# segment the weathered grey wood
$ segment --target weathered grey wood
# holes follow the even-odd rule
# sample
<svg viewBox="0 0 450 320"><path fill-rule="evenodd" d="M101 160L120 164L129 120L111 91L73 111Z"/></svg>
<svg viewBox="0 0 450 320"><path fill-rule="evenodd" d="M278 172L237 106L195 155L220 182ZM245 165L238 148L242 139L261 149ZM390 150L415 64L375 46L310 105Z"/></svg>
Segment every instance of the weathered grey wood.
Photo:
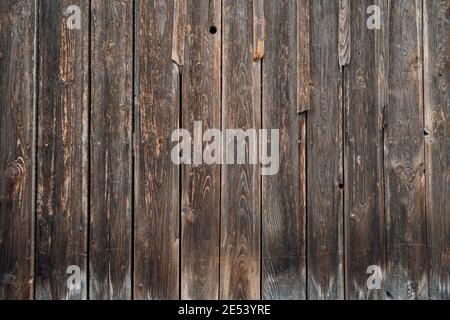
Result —
<svg viewBox="0 0 450 320"><path fill-rule="evenodd" d="M80 0L76 1L63 0L58 2L47 0L40 1L39 20L40 75L39 79L38 138L37 240L36 299L87 299L86 274L88 193L88 167L89 69L88 47L89 33L89 3ZM70 5L78 5L81 11L81 29L68 30L66 22L69 15L65 12ZM81 268L81 288L67 287L67 268L72 265Z"/></svg>
<svg viewBox="0 0 450 320"><path fill-rule="evenodd" d="M369 266L378 266L384 271L385 267L383 168L383 129L382 118L383 106L378 99L379 84L377 58L380 53L376 39L377 30L368 29L366 23L368 16L365 11L374 2L369 0L348 1L348 29L343 33L352 35L347 44L342 44L343 49L348 46L346 56L351 57L351 61L347 59L344 69L344 96L345 116L344 157L345 186L344 193L345 223L346 297L353 300L358 299L382 299L385 295L384 289L368 289L367 284L367 279L373 272L367 273Z"/></svg>
<svg viewBox="0 0 450 320"><path fill-rule="evenodd" d="M385 117L384 157L385 165L385 196L387 239L387 248L386 293L388 298L401 299L418 299L427 298L428 292L426 246L426 230L424 158L422 72L422 0L413 1L389 1L389 9L383 13L389 15L389 49L387 77L388 81L388 96Z"/></svg>
<svg viewBox="0 0 450 320"><path fill-rule="evenodd" d="M339 62L338 37L339 1L311 1L311 55L311 109L307 114L307 219L308 299L342 299L344 295L343 262L343 203L342 106L342 83Z"/></svg>
<svg viewBox="0 0 450 320"><path fill-rule="evenodd" d="M220 273L220 299L260 299L260 260L261 196L260 192L261 186L260 169L259 165L235 165L222 165L222 182L221 242ZM253 35L254 18L252 1L245 1L223 0L223 58L222 123L223 133L227 129L259 129L261 125L260 117L261 111L261 61L254 61Z"/></svg>
<svg viewBox="0 0 450 320"><path fill-rule="evenodd" d="M36 51L35 46L37 3L33 1L0 1L0 300L29 299L33 298L34 278L34 234L35 194L35 121L36 117L35 94Z"/></svg>
<svg viewBox="0 0 450 320"><path fill-rule="evenodd" d="M264 129L280 129L279 170L274 176L263 176L262 182L262 299L305 299L306 295L305 225L305 195L303 165L305 158L304 124L305 115L298 117L297 111L297 4L296 0L278 1L266 0L264 4L266 23L265 55L263 59L263 104L262 123Z"/></svg>
<svg viewBox="0 0 450 320"><path fill-rule="evenodd" d="M181 266L182 271L181 280L181 299L219 299L219 257L220 235L220 163L213 165L204 164L198 165L187 165L183 167L182 182L182 211ZM184 49L184 65L182 69L182 110L183 120L182 127L193 133L195 129L194 122L201 121L203 131L210 129L220 129L221 119L220 101L221 79L221 1L188 0L186 4L188 8L186 34Z"/></svg>
<svg viewBox="0 0 450 320"><path fill-rule="evenodd" d="M425 129L428 135L425 139L426 151L426 205L428 232L427 243L429 251L429 298L450 300L450 201L448 196L450 192L450 129L448 122L450 110L450 3L446 0L424 0L424 55Z"/></svg>
<svg viewBox="0 0 450 320"><path fill-rule="evenodd" d="M297 57L298 61L297 70L297 76L298 100L297 104L298 113L301 113L310 109L310 88L311 84L310 75L310 16L311 0L297 0Z"/></svg>
<svg viewBox="0 0 450 320"><path fill-rule="evenodd" d="M179 293L179 169L171 160L171 150L173 146L171 135L174 130L179 127L179 92L180 85L178 67L172 60L173 17L174 1L136 0L136 79L135 88L136 96L135 119L136 140L135 151L135 169L134 272L134 298L139 299L178 299Z"/></svg>
<svg viewBox="0 0 450 320"><path fill-rule="evenodd" d="M132 201L131 197L132 175L132 127L133 105L132 90L133 52L132 48L133 16L131 0L115 1L92 0L92 22L91 51L92 71L91 88L92 96L91 111L90 198L90 254L89 281L90 299L131 299L131 237L132 221L131 211Z"/></svg>
<svg viewBox="0 0 450 320"><path fill-rule="evenodd" d="M339 63L341 67L342 67L350 63L351 55L351 18L352 20L351 11L351 0L339 0L339 46ZM365 13L365 10L361 11Z"/></svg>

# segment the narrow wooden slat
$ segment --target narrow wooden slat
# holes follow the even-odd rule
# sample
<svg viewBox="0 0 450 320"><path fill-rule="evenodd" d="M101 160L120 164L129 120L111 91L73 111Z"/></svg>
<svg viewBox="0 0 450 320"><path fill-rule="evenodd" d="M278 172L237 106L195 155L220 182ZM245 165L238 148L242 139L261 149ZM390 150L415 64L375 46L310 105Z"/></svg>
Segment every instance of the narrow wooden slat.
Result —
<svg viewBox="0 0 450 320"><path fill-rule="evenodd" d="M424 168L423 106L422 85L422 0L413 1L389 1L389 58L387 75L389 92L385 114L386 127L384 140L385 150L385 185L387 241L387 259L386 282L387 297L397 299L419 299L426 298L428 294L426 251L425 183Z"/></svg>
<svg viewBox="0 0 450 320"><path fill-rule="evenodd" d="M92 35L91 50L92 71L91 90L92 94L91 113L90 195L90 256L89 281L90 299L131 299L131 216L132 114L132 72L133 64L132 35L133 29L132 0L114 1L92 0Z"/></svg>
<svg viewBox="0 0 450 320"><path fill-rule="evenodd" d="M260 196L261 182L259 165L243 164L237 165L222 165L222 196L221 227L220 298L225 299L260 299L260 233L261 223L260 210L261 200ZM252 1L245 1L223 0L223 51L222 132L228 129L241 129L245 132L249 129L259 129L261 124L260 120L261 106L261 62L253 60L255 51L252 45L254 20Z"/></svg>
<svg viewBox="0 0 450 320"><path fill-rule="evenodd" d="M307 124L307 221L308 299L342 299L344 295L343 264L343 203L342 106L341 100L342 94L342 85L338 51L338 36L339 2L322 0L311 2L311 78L312 82L311 103L311 109L308 113Z"/></svg>
<svg viewBox="0 0 450 320"><path fill-rule="evenodd" d="M171 160L171 134L179 125L179 74L177 65L172 62L172 46L174 1L136 0L136 77L135 90L136 94L135 127L136 132L135 165L135 200L134 271L134 298L139 299L177 299L179 294L179 169Z"/></svg>
<svg viewBox="0 0 450 320"><path fill-rule="evenodd" d="M303 186L305 181L301 180L305 153L304 128L303 122L306 115L297 116L297 5L296 1L278 1L266 0L264 4L267 30L266 31L265 55L263 61L263 106L262 123L264 129L280 129L279 166L279 171L271 176L263 176L262 181L262 299L305 299L306 295L305 224L305 190Z"/></svg>
<svg viewBox="0 0 450 320"><path fill-rule="evenodd" d="M253 48L253 58L255 62L263 58L265 50L265 28L264 5L264 0L253 0Z"/></svg>
<svg viewBox="0 0 450 320"><path fill-rule="evenodd" d="M36 32L35 23L37 11L36 1L28 1L12 0L0 2L0 300L29 299L33 297L34 258L35 168L35 121L36 117L35 100L35 56Z"/></svg>
<svg viewBox="0 0 450 320"><path fill-rule="evenodd" d="M172 51L172 59L177 65L182 66L184 63L184 52L186 31L187 5L188 5L186 0L174 0L173 23Z"/></svg>
<svg viewBox="0 0 450 320"><path fill-rule="evenodd" d="M345 114L344 160L345 184L345 229L346 287L348 299L379 299L384 298L384 291L380 289L367 288L367 279L372 274L367 273L369 266L375 266L385 269L383 168L383 147L382 118L383 106L378 99L378 68L376 34L378 30L368 29L366 25L367 18L366 9L374 3L369 0L349 2L348 13L351 17L347 33L352 34L347 54L352 57L350 63L345 66L344 70Z"/></svg>
<svg viewBox="0 0 450 320"><path fill-rule="evenodd" d="M339 63L341 67L342 67L350 63L351 55L351 12L350 14L351 8L350 6L351 2L350 0L339 0Z"/></svg>
<svg viewBox="0 0 450 320"><path fill-rule="evenodd" d="M220 234L220 164L210 165L204 163L200 165L187 165L183 167L182 182L182 203L181 278L181 299L218 299L219 293L219 256ZM187 17L186 37L184 63L182 75L182 121L183 127L193 134L195 130L195 122L199 120L202 124L202 131L209 129L220 129L221 53L221 1L190 0L186 2L189 9Z"/></svg>
<svg viewBox="0 0 450 320"><path fill-rule="evenodd" d="M428 135L425 139L426 145L426 174L427 198L426 202L428 233L429 265L429 294L431 299L450 299L450 201L448 196L450 192L450 128L448 124L450 111L450 2L443 0L436 1L424 0L424 56L425 128Z"/></svg>
<svg viewBox="0 0 450 320"><path fill-rule="evenodd" d="M87 298L86 275L88 191L88 150L89 60L88 56L89 24L89 4L85 1L58 1L42 0L40 4L39 22L40 66L38 133L37 249L36 299L83 299ZM69 29L66 22L68 17L75 13L66 14L67 8L72 5L80 7L81 29ZM66 273L69 266L78 266L81 271L81 288L67 286L67 280L70 275Z"/></svg>
<svg viewBox="0 0 450 320"><path fill-rule="evenodd" d="M298 113L304 112L310 109L310 87L311 83L310 76L310 68L311 70L310 61L310 14L311 0L297 0L297 57L298 61L297 70L298 106Z"/></svg>

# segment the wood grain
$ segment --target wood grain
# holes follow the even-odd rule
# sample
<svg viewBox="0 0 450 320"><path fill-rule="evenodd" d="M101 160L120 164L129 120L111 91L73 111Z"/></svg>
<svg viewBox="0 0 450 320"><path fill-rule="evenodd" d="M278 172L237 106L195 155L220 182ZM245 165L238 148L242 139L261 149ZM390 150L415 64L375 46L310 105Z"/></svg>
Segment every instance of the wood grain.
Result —
<svg viewBox="0 0 450 320"><path fill-rule="evenodd" d="M131 226L132 148L132 130L133 102L132 93L133 53L132 45L133 29L132 1L114 1L92 0L92 44L91 59L92 63L91 82L92 102L91 106L90 161L90 256L89 281L90 299L131 299Z"/></svg>
<svg viewBox="0 0 450 320"><path fill-rule="evenodd" d="M388 98L385 113L385 133L384 142L386 218L387 238L387 249L386 292L388 298L401 299L425 299L428 295L428 286L426 266L426 234L424 156L422 74L422 0L414 1L390 1L388 10L389 18L389 49L387 78L388 82Z"/></svg>
<svg viewBox="0 0 450 320"><path fill-rule="evenodd" d="M347 54L351 56L351 60L344 68L344 133L344 158L345 186L344 190L345 241L346 279L346 297L351 300L360 299L381 299L385 297L383 289L368 289L367 280L371 273L367 273L369 266L377 266L385 271L384 213L383 172L383 101L379 101L378 57L380 53L376 37L378 30L367 29L366 22L367 18L366 9L374 2L365 1L350 1L348 9L350 20L346 34L352 34Z"/></svg>
<svg viewBox="0 0 450 320"><path fill-rule="evenodd" d="M204 164L184 165L182 177L182 212L181 265L182 270L181 281L181 299L218 299L219 293L219 257L220 235L220 163L212 165ZM188 0L187 5L189 9L187 17L186 36L184 47L184 65L182 69L182 112L183 120L182 127L188 129L193 135L195 128L194 122L201 121L203 131L210 129L220 129L221 121L220 117L221 113L220 101L221 91L221 1Z"/></svg>
<svg viewBox="0 0 450 320"><path fill-rule="evenodd" d="M263 104L262 123L264 129L280 129L279 165L279 172L272 176L263 176L262 182L262 299L305 299L306 295L305 225L305 201L304 174L301 170L306 169L300 164L305 162L304 115L299 118L297 111L297 1L275 1L267 0L264 4L267 30L266 31L265 55L263 61Z"/></svg>
<svg viewBox="0 0 450 320"><path fill-rule="evenodd" d="M261 182L259 165L244 164L242 165L222 165L222 187L221 196L222 202L221 227L220 298L225 299L260 299L260 240L261 218ZM259 129L261 125L261 61L253 61L255 49L249 44L253 43L253 31L254 21L252 1L241 1L223 0L223 50L222 123L223 133L227 129L241 129L245 132L249 129Z"/></svg>
<svg viewBox="0 0 450 320"><path fill-rule="evenodd" d="M179 127L180 99L180 79L178 67L172 60L173 15L174 1L137 0L136 5L136 76L135 90L136 94L135 123L136 137L135 144L135 200L134 245L134 298L139 299L178 299L179 295L179 169L171 160L171 133Z"/></svg>
<svg viewBox="0 0 450 320"><path fill-rule="evenodd" d="M39 20L40 75L39 80L38 146L37 235L36 299L87 299L86 271L87 257L88 173L89 64L89 4L84 1L55 1L46 0L40 1ZM81 29L68 29L66 23L67 17L66 10L71 5L78 5L81 11ZM67 268L72 265L77 266L81 269L81 288L68 288L67 283Z"/></svg>
<svg viewBox="0 0 450 320"><path fill-rule="evenodd" d="M36 128L35 124L36 114L35 102L36 58L36 25L37 5L36 1L16 1L0 1L0 300L32 299L34 286L34 233L35 195L35 138Z"/></svg>
<svg viewBox="0 0 450 320"><path fill-rule="evenodd" d="M310 109L310 88L311 84L310 75L311 71L310 58L310 16L311 0L297 0L297 57L298 61L297 70L298 106L297 104L298 113L304 112Z"/></svg>
<svg viewBox="0 0 450 320"><path fill-rule="evenodd" d="M447 196L450 192L450 130L448 124L448 119L450 112L450 3L446 0L434 1L424 0L424 86L425 130L427 134L425 138L426 154L426 205L428 232L427 241L429 257L429 299L450 300L450 217L449 213L450 201Z"/></svg>
<svg viewBox="0 0 450 320"><path fill-rule="evenodd" d="M307 179L308 183L307 192L307 229L308 299L343 299L344 295L343 262L343 191L342 116L342 80L339 63L338 36L339 2L321 1L311 1L311 78L312 83L311 94L311 108L307 116Z"/></svg>

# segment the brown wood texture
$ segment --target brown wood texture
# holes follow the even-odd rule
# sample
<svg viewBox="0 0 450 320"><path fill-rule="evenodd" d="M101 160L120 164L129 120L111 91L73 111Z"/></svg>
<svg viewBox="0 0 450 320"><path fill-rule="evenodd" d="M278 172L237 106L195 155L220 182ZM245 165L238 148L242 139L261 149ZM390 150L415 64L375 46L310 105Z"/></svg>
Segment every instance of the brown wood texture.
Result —
<svg viewBox="0 0 450 320"><path fill-rule="evenodd" d="M343 214L343 150L342 123L343 117L342 94L342 78L339 62L338 40L339 2L321 1L311 1L311 28L310 32L311 50L310 57L311 61L311 109L307 115L307 247L307 281L308 285L307 292L308 299L344 299Z"/></svg>
<svg viewBox="0 0 450 320"><path fill-rule="evenodd" d="M87 299L87 269L88 193L88 172L89 70L89 4L84 1L64 1L40 1L39 16L39 74L37 178L37 217L36 254L37 258L36 275L36 299ZM67 8L71 5L78 5L81 11L81 30L67 28ZM67 283L67 269L71 266L78 266L81 271L81 288L68 288Z"/></svg>
<svg viewBox="0 0 450 320"><path fill-rule="evenodd" d="M178 67L172 60L173 17L174 1L153 1L137 0L136 5L136 13L135 102L135 170L134 253L134 298L139 299L179 299L179 220L180 216L179 183L179 169L171 160L171 133L179 126L180 114L180 77Z"/></svg>
<svg viewBox="0 0 450 320"><path fill-rule="evenodd" d="M93 0L6 0L0 1L0 299L110 300L239 299L450 299L450 174L450 88L450 2L446 0L134 0L109 1ZM279 129L279 170L273 175L263 175L261 129ZM177 142L172 140L175 128L190 132L193 163L175 164L172 159ZM215 137L201 136L208 129L221 131L220 163L210 164L194 154L206 155ZM80 269L80 289L67 284L74 266ZM381 272L379 289L368 286L375 265ZM249 134L245 141L226 137L228 128ZM69 28L77 12L68 8L80 8L80 28ZM245 147L245 164L237 163L237 150ZM379 28L367 27L370 19L379 19ZM234 163L226 163L227 157L232 149ZM250 143L253 129L259 145ZM275 142L273 132L268 132L269 141ZM264 147L273 155L273 144Z"/></svg>
<svg viewBox="0 0 450 320"><path fill-rule="evenodd" d="M132 211L132 156L133 82L133 1L113 1L93 0L92 4L91 65L91 119L90 142L90 244L89 290L91 299L131 299L131 281Z"/></svg>
<svg viewBox="0 0 450 320"><path fill-rule="evenodd" d="M35 198L35 158L36 110L35 106L36 52L36 27L37 1L1 1L0 6L0 296L0 300L27 299L33 298L34 282L34 230Z"/></svg>
<svg viewBox="0 0 450 320"><path fill-rule="evenodd" d="M446 0L434 1L424 0L424 94L425 129L426 135L425 139L426 187L426 206L428 231L427 238L427 243L429 258L429 298L450 300L450 201L447 195L450 193L450 128L448 124L450 108L450 3Z"/></svg>
<svg viewBox="0 0 450 320"><path fill-rule="evenodd" d="M297 1L275 1L267 0L264 4L266 27L265 54L263 60L263 100L262 125L264 129L280 129L280 134L279 160L280 166L278 173L272 176L263 176L262 182L262 299L306 299L305 222L306 218L305 203L304 173L305 146L303 122L306 117L297 115L297 60Z"/></svg>
<svg viewBox="0 0 450 320"><path fill-rule="evenodd" d="M260 299L260 271L261 203L261 179L259 166L250 164L241 164L237 165L222 165L221 218L220 295L221 299ZM241 1L223 0L223 35L222 52L223 56L222 65L222 133L227 129L240 129L244 131L261 128L261 60L254 60L255 49L252 44L253 40L254 19L260 18L254 14L252 1ZM249 154L249 147L248 141L245 148Z"/></svg>
<svg viewBox="0 0 450 320"><path fill-rule="evenodd" d="M181 299L219 299L220 204L220 164L209 165L204 163L183 166L182 185L181 221L182 225L181 246ZM202 131L220 128L221 120L220 100L221 94L221 0L210 1L192 0L186 2L189 9L186 19L185 38L179 40L184 42L184 65L180 67L182 82L182 127L193 133L195 129L195 122L202 121Z"/></svg>

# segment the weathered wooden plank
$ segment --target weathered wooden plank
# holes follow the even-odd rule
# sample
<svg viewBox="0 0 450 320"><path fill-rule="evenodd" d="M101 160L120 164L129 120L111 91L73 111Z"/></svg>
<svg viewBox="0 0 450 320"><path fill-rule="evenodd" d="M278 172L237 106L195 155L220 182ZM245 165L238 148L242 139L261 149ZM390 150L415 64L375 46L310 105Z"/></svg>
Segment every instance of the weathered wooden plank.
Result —
<svg viewBox="0 0 450 320"><path fill-rule="evenodd" d="M91 170L90 181L90 220L89 295L90 299L131 299L131 236L132 223L131 211L132 125L133 105L132 90L133 56L132 42L133 23L132 0L114 1L92 0L92 14L91 59L92 63L91 80L91 143L90 166Z"/></svg>
<svg viewBox="0 0 450 320"><path fill-rule="evenodd" d="M85 1L56 1L45 0L40 2L39 18L40 76L39 82L38 147L37 238L36 299L83 299L87 298L86 277L87 229L88 195L88 152L89 60L88 56L89 38L89 4ZM69 266L78 266L81 272L81 286L67 286L67 270ZM76 11L66 11L70 5L76 5L80 9L81 29L68 29L67 18L76 16Z"/></svg>
<svg viewBox="0 0 450 320"><path fill-rule="evenodd" d="M297 91L298 87L297 70L297 4L295 0L278 1L266 0L264 4L266 23L266 30L265 55L263 61L263 104L262 123L264 129L280 129L279 164L279 171L271 176L263 176L262 182L262 299L306 299L305 224L305 183L303 170L304 166L305 147L304 126L305 115L297 116ZM278 150L270 149L273 153Z"/></svg>
<svg viewBox="0 0 450 320"><path fill-rule="evenodd" d="M157 1L137 0L136 5L136 76L135 91L136 95L135 126L136 134L135 159L135 202L134 273L134 298L139 299L177 299L179 294L179 169L171 160L171 134L179 125L179 89L180 85L178 67L172 60L173 17L174 1Z"/></svg>
<svg viewBox="0 0 450 320"><path fill-rule="evenodd" d="M338 34L339 2L322 0L311 2L311 79L312 83L311 94L311 109L308 113L307 122L307 221L308 299L342 299L344 295L343 264L343 158L342 151L343 147L342 134L342 85L338 51Z"/></svg>
<svg viewBox="0 0 450 320"><path fill-rule="evenodd" d="M183 166L182 179L182 199L181 282L181 299L219 299L219 257L220 235L220 163L211 165L204 163ZM220 129L221 53L221 1L188 0L187 5L189 9L187 17L186 37L184 63L182 75L182 126L192 133L196 130L195 122L201 123L203 133L206 129Z"/></svg>
<svg viewBox="0 0 450 320"><path fill-rule="evenodd" d="M386 288L388 298L401 299L419 299L426 298L428 294L426 251L425 183L424 168L423 106L422 81L422 0L413 1L390 1L388 10L382 14L389 14L389 50L387 78L388 82L388 96L385 114L385 135L384 139L385 181L385 198L387 237L387 255Z"/></svg>
<svg viewBox="0 0 450 320"><path fill-rule="evenodd" d="M342 67L350 63L351 55L351 5L350 7L351 1L349 0L339 0L339 32L338 36L339 40L339 63L341 67Z"/></svg>
<svg viewBox="0 0 450 320"><path fill-rule="evenodd" d="M34 278L34 259L35 167L35 121L36 117L35 98L35 82L36 32L35 23L37 11L36 1L11 1L0 1L0 174L0 300L29 299L33 298Z"/></svg>
<svg viewBox="0 0 450 320"><path fill-rule="evenodd" d="M425 128L427 135L425 139L426 151L426 175L427 197L426 202L428 233L427 242L429 253L429 299L450 299L450 201L448 196L450 192L450 129L448 122L450 110L450 3L446 0L433 1L424 0L424 56Z"/></svg>
<svg viewBox="0 0 450 320"><path fill-rule="evenodd" d="M367 283L369 266L376 266L385 270L384 217L383 168L383 143L382 120L383 106L378 99L378 67L376 34L377 30L368 29L366 25L367 18L366 9L374 3L369 0L348 2L349 25L344 34L351 34L347 55L352 59L344 68L344 133L344 159L345 187L344 192L346 283L346 298L351 299L377 299L384 298L384 291L380 289L368 288Z"/></svg>
<svg viewBox="0 0 450 320"><path fill-rule="evenodd" d="M310 72L311 67L310 64L310 14L311 0L297 0L297 56L298 62L297 69L298 107L298 113L304 112L310 109L310 85L311 87Z"/></svg>
<svg viewBox="0 0 450 320"><path fill-rule="evenodd" d="M261 223L260 210L261 198L260 191L261 187L260 168L258 164L246 164L222 165L222 193L221 229L220 298L225 299L260 299L260 233ZM261 107L261 61L253 61L255 49L252 45L254 21L252 1L243 1L223 0L223 60L222 123L223 133L227 129L240 129L245 132L249 129L259 129L261 125L260 119ZM246 142L246 149L248 154L250 147Z"/></svg>

